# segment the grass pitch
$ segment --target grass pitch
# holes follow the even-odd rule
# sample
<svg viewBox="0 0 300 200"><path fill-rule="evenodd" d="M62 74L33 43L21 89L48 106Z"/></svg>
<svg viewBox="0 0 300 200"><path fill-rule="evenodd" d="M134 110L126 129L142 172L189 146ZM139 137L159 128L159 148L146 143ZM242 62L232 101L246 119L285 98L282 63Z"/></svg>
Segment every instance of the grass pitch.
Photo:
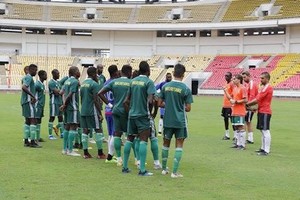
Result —
<svg viewBox="0 0 300 200"><path fill-rule="evenodd" d="M121 168L111 164L107 164L102 160L93 159L85 160L80 157L70 157L61 155L62 139L51 141L47 139L48 100L46 104L45 118L43 120L41 136L46 140L42 149L23 148L22 135L22 129L24 120L21 115L20 94L6 93L0 93L0 125L1 129L0 152L0 200L26 199L126 199L219 199L300 199L300 185L299 176L300 159L299 155L300 149L299 143L300 139L299 116L299 99L288 100L274 99L273 104L273 115L271 121L271 133L272 137L271 154L266 157L258 157L253 151L260 147L260 134L256 129L254 135L255 143L247 146L247 150L241 151L230 149L231 141L222 141L223 132L223 122L220 114L222 97L195 97L191 112L188 116L189 120L189 137L185 142L183 155L179 170L184 175L183 179L172 179L168 176L162 176L159 171L153 170L153 159L149 148L147 158L147 168L156 174L152 177L137 177L138 172L133 163L132 152L129 166L133 172L129 174L121 174ZM174 152L174 143L173 141L168 163L171 169ZM96 155L95 145L89 145L93 147L91 154ZM104 144L105 152L108 145ZM159 138L161 148L162 138ZM254 117L254 125L257 117Z"/></svg>

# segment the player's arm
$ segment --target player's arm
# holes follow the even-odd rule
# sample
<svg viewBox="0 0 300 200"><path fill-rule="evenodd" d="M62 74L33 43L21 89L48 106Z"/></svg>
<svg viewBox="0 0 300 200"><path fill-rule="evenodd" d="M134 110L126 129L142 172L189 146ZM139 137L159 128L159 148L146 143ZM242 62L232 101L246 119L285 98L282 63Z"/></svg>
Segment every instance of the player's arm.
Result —
<svg viewBox="0 0 300 200"><path fill-rule="evenodd" d="M129 95L131 94L127 95L123 103L124 108L127 113L129 112L130 107L130 103L131 95Z"/></svg>
<svg viewBox="0 0 300 200"><path fill-rule="evenodd" d="M228 99L228 100L232 99L232 97L228 92L227 88L225 86L223 89L224 93Z"/></svg>
<svg viewBox="0 0 300 200"><path fill-rule="evenodd" d="M63 104L60 108L60 110L64 111L68 104L69 104L70 100L71 99L73 94L74 94L74 92L70 92L65 99Z"/></svg>
<svg viewBox="0 0 300 200"><path fill-rule="evenodd" d="M104 94L105 94L110 91L110 89L105 87L104 87L98 92L97 96L99 96L103 102L111 108L114 106L110 103L109 102L107 98L106 98Z"/></svg>
<svg viewBox="0 0 300 200"><path fill-rule="evenodd" d="M153 105L151 110L150 111L151 114L153 118L155 118L157 114L158 110L158 97L156 96L154 96ZM153 109L153 113L152 111Z"/></svg>
<svg viewBox="0 0 300 200"><path fill-rule="evenodd" d="M27 94L31 96L31 103L34 103L32 104L36 103L37 99L35 97L28 88L29 87L25 84L22 85L22 90Z"/></svg>
<svg viewBox="0 0 300 200"><path fill-rule="evenodd" d="M100 121L104 120L103 119L102 110L101 112L102 108L101 110L102 105L100 100L99 99L97 94L96 93L93 97L93 100L98 113L99 113L99 117L98 115Z"/></svg>

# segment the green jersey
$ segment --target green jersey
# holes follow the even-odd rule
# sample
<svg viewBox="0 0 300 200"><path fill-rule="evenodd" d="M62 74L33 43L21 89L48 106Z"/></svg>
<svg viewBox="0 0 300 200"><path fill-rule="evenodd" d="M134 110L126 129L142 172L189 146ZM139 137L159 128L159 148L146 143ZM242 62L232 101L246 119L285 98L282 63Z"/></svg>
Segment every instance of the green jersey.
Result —
<svg viewBox="0 0 300 200"><path fill-rule="evenodd" d="M36 100L37 98L36 106L39 107L44 108L45 104L45 85L39 80L37 82L36 80L35 86L36 93L35 95Z"/></svg>
<svg viewBox="0 0 300 200"><path fill-rule="evenodd" d="M22 85L25 85L32 94L35 95L35 84L33 78L30 74L25 75L22 79ZM31 97L30 95L26 93L22 90L21 99L21 105L28 103L31 101Z"/></svg>
<svg viewBox="0 0 300 200"><path fill-rule="evenodd" d="M48 84L49 93L50 97L50 98L49 102L51 106L51 104L55 104L62 105L62 99L61 95L57 94L54 93L54 90L61 90L61 86L60 82L53 79L51 79Z"/></svg>
<svg viewBox="0 0 300 200"><path fill-rule="evenodd" d="M130 101L130 105L129 118L136 118L144 116L148 116L150 115L148 103L148 95L154 95L156 90L153 81L146 76L144 75L140 75L132 79L130 89L129 88L128 93L131 97Z"/></svg>
<svg viewBox="0 0 300 200"><path fill-rule="evenodd" d="M97 82L90 78L85 79L81 85L80 91L81 103L81 116L94 116L97 111L96 106L95 108L94 97L96 96L100 89L100 85Z"/></svg>
<svg viewBox="0 0 300 200"><path fill-rule="evenodd" d="M102 89L104 85L104 84L106 81L106 80L105 76L101 74L102 75L98 75L98 84L100 85L100 89Z"/></svg>
<svg viewBox="0 0 300 200"><path fill-rule="evenodd" d="M161 99L165 102L164 126L164 127L171 128L182 128L186 127L186 121L185 104L190 104L193 102L193 98L191 92L191 91L185 84L180 81L178 81L174 80L164 85L160 94Z"/></svg>
<svg viewBox="0 0 300 200"><path fill-rule="evenodd" d="M68 80L65 81L64 87L65 93L64 92L65 98L71 93L72 93L72 95L67 106L66 110L72 111L77 110L79 110L79 82L75 77L71 76Z"/></svg>
<svg viewBox="0 0 300 200"><path fill-rule="evenodd" d="M69 77L70 76L66 76L60 80L59 81L61 87L61 91L64 91L64 85L67 79L68 81Z"/></svg>
<svg viewBox="0 0 300 200"><path fill-rule="evenodd" d="M118 115L122 115L126 114L125 110L123 106L123 103L127 95L128 91L130 87L131 80L126 77L122 77L115 79L108 83L104 88L107 89L113 93L114 105L112 112L113 114Z"/></svg>

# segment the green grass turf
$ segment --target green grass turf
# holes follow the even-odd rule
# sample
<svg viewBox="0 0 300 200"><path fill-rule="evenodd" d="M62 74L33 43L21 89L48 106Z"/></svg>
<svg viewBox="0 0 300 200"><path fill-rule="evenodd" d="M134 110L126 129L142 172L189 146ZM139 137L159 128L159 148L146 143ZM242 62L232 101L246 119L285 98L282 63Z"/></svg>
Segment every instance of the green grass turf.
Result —
<svg viewBox="0 0 300 200"><path fill-rule="evenodd" d="M270 155L266 157L258 157L253 151L260 147L260 134L256 129L254 134L255 144L247 146L247 150L241 151L230 149L231 141L222 141L223 131L223 122L220 114L222 97L195 97L191 112L188 116L189 120L189 137L185 143L183 155L179 170L185 177L181 179L172 179L168 176L162 176L159 171L152 170L153 157L148 149L147 168L155 173L153 177L138 177L131 155L129 167L133 170L131 174L121 174L121 168L111 164L107 164L102 160L93 159L85 160L80 157L70 157L61 155L62 140L51 141L47 139L47 117L44 118L42 126L42 136L46 141L41 149L23 148L22 136L23 118L21 117L20 94L0 93L0 125L1 129L0 152L0 199L84 199L219 199L300 199L300 174L299 170L300 164L299 149L299 100L292 100L274 99L273 106L273 114L271 122L272 145ZM173 141L167 166L171 168L174 152L174 143ZM89 145L93 147L91 154L96 155L95 145ZM48 116L48 105L44 114ZM161 148L161 137L159 139ZM253 121L256 123L256 116Z"/></svg>

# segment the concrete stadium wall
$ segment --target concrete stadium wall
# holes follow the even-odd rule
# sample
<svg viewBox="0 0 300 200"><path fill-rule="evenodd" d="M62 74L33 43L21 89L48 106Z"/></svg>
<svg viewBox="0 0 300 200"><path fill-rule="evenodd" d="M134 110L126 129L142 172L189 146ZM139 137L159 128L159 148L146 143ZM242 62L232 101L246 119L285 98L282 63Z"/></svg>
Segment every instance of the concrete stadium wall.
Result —
<svg viewBox="0 0 300 200"><path fill-rule="evenodd" d="M69 29L67 35L50 35L26 34L24 28L22 33L0 33L0 46L1 52L13 52L17 49L24 55L81 55L93 54L93 49L109 49L111 57L116 57L127 56L132 57L136 56L141 57L145 56L148 57L155 54L179 54L183 55L200 54L259 54L296 53L300 53L300 25L287 26L285 35L249 36L242 35L234 37L200 37L198 30L195 37L174 38L172 37L156 37L156 31L121 31L123 30L114 31L96 30L92 31L92 36L73 36Z"/></svg>

